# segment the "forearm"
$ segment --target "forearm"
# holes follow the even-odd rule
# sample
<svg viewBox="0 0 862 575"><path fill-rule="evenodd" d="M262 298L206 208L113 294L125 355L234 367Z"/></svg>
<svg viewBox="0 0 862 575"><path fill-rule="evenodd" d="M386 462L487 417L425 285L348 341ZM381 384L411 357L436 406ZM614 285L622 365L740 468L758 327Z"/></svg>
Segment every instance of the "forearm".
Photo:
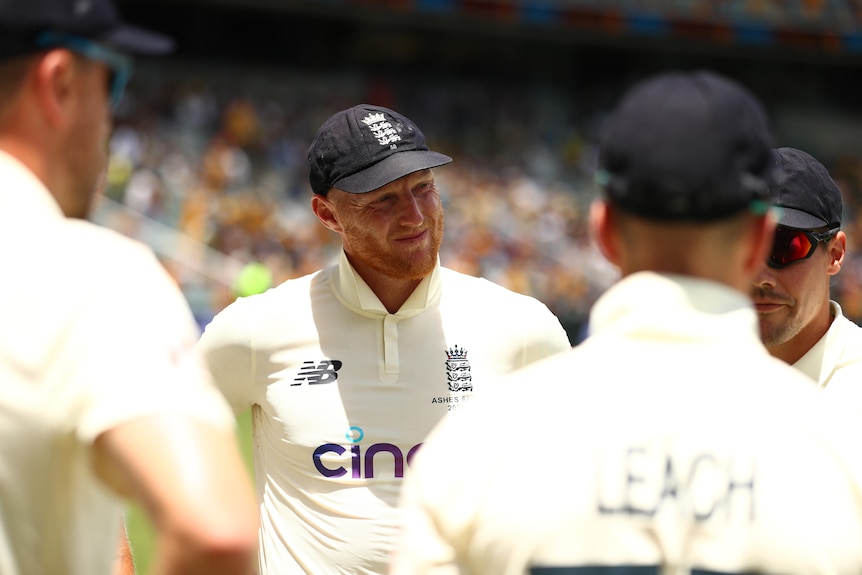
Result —
<svg viewBox="0 0 862 575"><path fill-rule="evenodd" d="M101 477L118 493L128 494L140 505L150 519L157 536L155 556L147 575L251 575L257 552L258 513L254 493L232 431L182 417L164 416L137 420L104 433L97 442L95 466Z"/></svg>
<svg viewBox="0 0 862 575"><path fill-rule="evenodd" d="M220 543L213 541L192 541L183 537L166 537L159 540L158 551L154 559L154 564L149 575L253 575L254 554L243 542L226 540Z"/></svg>
<svg viewBox="0 0 862 575"><path fill-rule="evenodd" d="M121 526L120 535L118 543L117 553L114 564L113 575L135 575L135 567L125 525Z"/></svg>

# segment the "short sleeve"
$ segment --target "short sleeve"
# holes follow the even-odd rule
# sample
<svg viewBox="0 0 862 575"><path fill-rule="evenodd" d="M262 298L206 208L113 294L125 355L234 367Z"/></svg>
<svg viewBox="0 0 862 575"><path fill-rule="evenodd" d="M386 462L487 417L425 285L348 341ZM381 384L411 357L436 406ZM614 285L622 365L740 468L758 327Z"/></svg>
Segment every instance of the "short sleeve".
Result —
<svg viewBox="0 0 862 575"><path fill-rule="evenodd" d="M218 387L227 399L235 413L240 413L251 407L254 401L253 396L254 367L253 356L253 342L251 330L247 327L252 323L249 307L250 300L241 297L225 308L206 326L197 346L205 361Z"/></svg>
<svg viewBox="0 0 862 575"><path fill-rule="evenodd" d="M180 415L208 422L218 427L229 429L234 425L234 418L223 396L214 385L211 377L195 347L198 331L190 310L179 288L148 249L131 243L117 241L107 260L88 272L92 287L68 325L72 333L65 339L68 343L51 369L64 371L63 376L71 381L68 389L80 390L77 429L79 439L89 442L106 430L136 418L157 415Z"/></svg>
<svg viewBox="0 0 862 575"><path fill-rule="evenodd" d="M543 302L531 297L526 297L525 313L519 324L522 328L522 335L524 339L524 366L536 361L571 349L571 344L567 333L559 320Z"/></svg>

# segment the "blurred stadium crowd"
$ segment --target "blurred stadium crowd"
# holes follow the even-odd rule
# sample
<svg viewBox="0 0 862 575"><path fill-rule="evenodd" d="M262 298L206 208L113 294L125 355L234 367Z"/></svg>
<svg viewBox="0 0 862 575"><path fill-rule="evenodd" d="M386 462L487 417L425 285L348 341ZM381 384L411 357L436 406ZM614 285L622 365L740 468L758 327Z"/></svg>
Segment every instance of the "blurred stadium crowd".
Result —
<svg viewBox="0 0 862 575"><path fill-rule="evenodd" d="M258 68L250 65L174 62L140 63L131 87L117 114L109 167L94 219L150 244L184 290L201 327L234 298L313 271L330 262L338 250L337 237L317 222L309 207L306 150L318 126L333 112L363 102L390 106L420 124L432 148L451 155L456 161L436 172L446 207L446 231L441 252L443 264L540 298L559 316L573 343L582 339L585 316L598 295L616 279L616 273L593 248L587 228L588 205L597 192L593 183L597 141L604 112L615 104L615 87L598 85L575 96L551 83L496 86L454 78L447 84L422 82L421 77L393 77L343 70L314 73ZM835 296L851 319L862 320L862 160L862 155L822 159L845 194L845 226L849 241L849 259L834 285Z"/></svg>

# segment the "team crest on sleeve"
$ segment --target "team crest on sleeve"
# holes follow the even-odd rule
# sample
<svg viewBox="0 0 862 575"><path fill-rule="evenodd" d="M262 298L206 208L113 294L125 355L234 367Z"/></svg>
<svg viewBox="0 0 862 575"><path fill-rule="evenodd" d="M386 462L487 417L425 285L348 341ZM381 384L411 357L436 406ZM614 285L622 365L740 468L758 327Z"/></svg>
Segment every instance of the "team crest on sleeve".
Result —
<svg viewBox="0 0 862 575"><path fill-rule="evenodd" d="M446 352L447 357L446 364L447 379L448 385L450 391L473 391L472 382L471 367L467 355L467 350L457 345L450 347Z"/></svg>

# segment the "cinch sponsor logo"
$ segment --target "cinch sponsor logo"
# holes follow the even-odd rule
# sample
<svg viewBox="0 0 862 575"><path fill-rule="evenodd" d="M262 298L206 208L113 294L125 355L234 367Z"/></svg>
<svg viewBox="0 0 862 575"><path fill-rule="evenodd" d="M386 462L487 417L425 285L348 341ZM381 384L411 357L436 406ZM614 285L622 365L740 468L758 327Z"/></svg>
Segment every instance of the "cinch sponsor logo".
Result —
<svg viewBox="0 0 862 575"><path fill-rule="evenodd" d="M324 444L316 448L313 454L313 461L316 468L323 476L332 478L341 477L349 473L353 479L370 478L375 477L375 457L391 457L393 462L394 476L401 479L404 475L405 463L409 465L422 443L417 444L410 448L406 456L398 446L390 443L376 443L369 445L364 448L358 444L364 437L364 432L361 428L353 426L349 429L346 435L348 440L354 444L347 447L342 445L331 443ZM348 450L350 454L349 469L343 465L333 466L331 461L328 466L324 460L326 454L344 455Z"/></svg>
<svg viewBox="0 0 862 575"><path fill-rule="evenodd" d="M337 372L342 366L342 362L338 360L323 360L316 364L312 361L305 361L293 383L291 386L296 386L306 382L311 385L319 384L334 383L337 379Z"/></svg>

